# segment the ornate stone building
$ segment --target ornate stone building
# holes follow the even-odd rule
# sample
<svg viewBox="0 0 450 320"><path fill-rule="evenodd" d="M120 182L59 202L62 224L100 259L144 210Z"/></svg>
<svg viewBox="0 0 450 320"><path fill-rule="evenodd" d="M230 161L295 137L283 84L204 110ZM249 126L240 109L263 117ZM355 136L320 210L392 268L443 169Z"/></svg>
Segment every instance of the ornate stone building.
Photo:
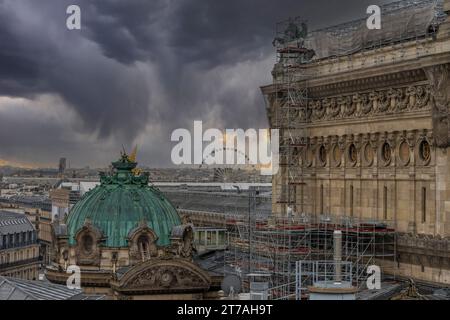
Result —
<svg viewBox="0 0 450 320"><path fill-rule="evenodd" d="M24 214L6 211L0 211L0 276L19 278L27 280L37 280L38 276L40 263L39 258L39 246L36 231L31 223Z"/></svg>
<svg viewBox="0 0 450 320"><path fill-rule="evenodd" d="M127 155L123 154L120 160L113 163L113 170L111 174L101 173L101 184L85 194L82 198L71 210L65 222L54 225L54 245L51 265L47 270L47 278L53 282L65 284L69 275L66 271L69 265L78 265L81 269L81 285L85 293L103 294L113 299L196 299L213 298L220 288L221 279L210 276L207 271L201 269L193 260L193 225L182 220L177 211L158 189L148 185L148 174L140 174L135 171L136 165Z"/></svg>
<svg viewBox="0 0 450 320"><path fill-rule="evenodd" d="M371 34L365 25L365 20L355 27L354 23L327 29L287 40L277 39L279 59L273 70L273 84L261 88L268 102L267 111L271 127L280 129L281 170L273 178L273 211L278 214L286 214L289 205L295 214L334 215L389 222L397 231L397 262L386 269L399 275L440 283L450 283L450 108L450 16L450 1L422 1L418 6L405 2L382 11L382 29ZM363 41L353 48L338 47ZM402 23L413 16L417 21Z"/></svg>

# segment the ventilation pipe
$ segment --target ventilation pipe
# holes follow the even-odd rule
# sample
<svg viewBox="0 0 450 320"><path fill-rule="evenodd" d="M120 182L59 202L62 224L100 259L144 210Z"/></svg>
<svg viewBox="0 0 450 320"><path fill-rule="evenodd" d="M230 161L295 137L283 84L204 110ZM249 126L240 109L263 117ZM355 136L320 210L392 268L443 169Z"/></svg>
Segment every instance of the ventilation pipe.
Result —
<svg viewBox="0 0 450 320"><path fill-rule="evenodd" d="M341 268L342 256L342 232L339 230L335 230L333 234L334 251L334 255L335 273L334 277L335 282L341 282L342 280Z"/></svg>

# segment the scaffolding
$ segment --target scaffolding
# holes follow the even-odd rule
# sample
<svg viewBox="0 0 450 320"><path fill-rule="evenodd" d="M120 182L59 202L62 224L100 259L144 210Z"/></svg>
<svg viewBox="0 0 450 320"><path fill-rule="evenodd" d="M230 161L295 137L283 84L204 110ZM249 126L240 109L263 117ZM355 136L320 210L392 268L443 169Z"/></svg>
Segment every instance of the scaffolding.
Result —
<svg viewBox="0 0 450 320"><path fill-rule="evenodd" d="M386 259L393 260L396 254L395 249L395 230L389 227L387 222L378 222L345 217L330 216L276 217L256 217L249 222L249 218L242 215L235 216L229 215L226 220L228 235L225 263L232 268L243 280L243 288L249 288L249 284L245 278L245 274L266 274L270 275L268 295L270 299L293 299L296 295L296 262L332 261L333 255L333 232L339 229L342 233L342 262L351 263L353 284L358 288L363 289L367 278L367 270L368 266L381 263ZM302 286L308 285L312 278L306 277L302 279Z"/></svg>
<svg viewBox="0 0 450 320"><path fill-rule="evenodd" d="M291 18L277 24L274 45L276 49L277 57L273 73L273 90L270 100L270 120L272 128L279 130L280 142L280 173L273 178L272 203L275 209L271 216L259 213L254 204L258 202L258 195L250 194L248 215L228 215L225 220L227 231L227 248L224 262L242 278L244 290L250 290L250 281L246 275L261 274L268 282L268 299L304 299L307 295L305 289L319 276L331 274L333 255L333 231L342 231L342 266L345 266L344 274L359 291L365 288L368 267L372 265L385 265L383 260L396 261L396 234L393 222L354 218L352 212L339 215L328 215L321 207L320 214L306 213L304 209L305 171L310 160L306 150L309 143L309 129L314 103L310 96L309 83L314 76L308 71L310 63L314 61L320 64L323 59L338 63L347 59L350 71L352 55L357 52L364 56L366 52L376 50L387 45L394 45L401 54L399 59L412 58L405 55L405 42L415 43L418 58L422 46L435 37L439 25L445 18L442 8L442 0L407 0L384 6L382 11L388 14L381 32L365 37L365 18L335 27L308 32L307 23L300 18ZM400 22L405 32L395 32ZM415 14L421 18L415 20L411 18ZM329 49L325 48L324 44L329 44Z"/></svg>
<svg viewBox="0 0 450 320"><path fill-rule="evenodd" d="M297 17L278 23L274 43L277 53L277 62L274 69L274 83L275 97L272 124L273 129L279 129L280 137L280 159L281 181L277 182L273 190L273 202L278 208L277 213L270 216L259 214L254 205L258 200L255 194L250 194L248 215L229 215L226 219L226 227L228 231L228 244L224 261L243 279L243 288L249 290L251 285L245 275L268 275L268 298L273 299L295 299L298 295L298 284L296 264L300 261L309 262L331 260L333 253L333 232L340 229L343 234L343 262L352 265L351 274L355 286L361 287L366 277L367 266L375 263L375 258L393 258L395 254L395 232L384 224L345 217L319 216L311 216L303 212L303 167L302 162L307 161L304 150L308 142L308 125L311 120L312 105L309 97L308 80L313 76L307 72L307 65L315 54L303 46L307 33L307 23ZM307 284L313 278L301 276L301 287Z"/></svg>

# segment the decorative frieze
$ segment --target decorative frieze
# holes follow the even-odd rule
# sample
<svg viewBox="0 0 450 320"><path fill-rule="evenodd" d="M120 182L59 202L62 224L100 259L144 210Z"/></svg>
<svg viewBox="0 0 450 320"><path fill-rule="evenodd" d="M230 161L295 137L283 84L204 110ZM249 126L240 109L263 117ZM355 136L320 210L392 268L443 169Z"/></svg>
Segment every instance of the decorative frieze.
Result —
<svg viewBox="0 0 450 320"><path fill-rule="evenodd" d="M322 99L312 99L300 101L294 105L290 99L270 97L269 102L271 105L268 110L268 114L272 127L299 128L306 124L319 122L364 118L373 118L381 116L392 115L431 109L431 85L416 85L399 88L392 88L385 90L374 90L367 92L362 92L346 95L326 97Z"/></svg>
<svg viewBox="0 0 450 320"><path fill-rule="evenodd" d="M324 99L310 101L309 105L312 109L312 121L323 121L352 118L375 116L421 110L429 107L430 95L430 86L425 85L419 86L412 86L394 89L393 88L383 91L374 91L363 93L357 93L352 95L333 97L328 97Z"/></svg>
<svg viewBox="0 0 450 320"><path fill-rule="evenodd" d="M433 130L435 135L436 146L443 148L450 146L449 102L450 96L450 86L449 65L445 65L439 65L426 68L424 69L431 84L432 100L431 98Z"/></svg>

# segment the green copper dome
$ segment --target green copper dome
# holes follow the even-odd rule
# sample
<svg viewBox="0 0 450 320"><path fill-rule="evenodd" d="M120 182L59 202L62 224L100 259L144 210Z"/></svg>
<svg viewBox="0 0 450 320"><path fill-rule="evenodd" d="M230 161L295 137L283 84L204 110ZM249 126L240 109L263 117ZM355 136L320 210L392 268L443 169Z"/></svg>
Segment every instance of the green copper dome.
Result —
<svg viewBox="0 0 450 320"><path fill-rule="evenodd" d="M85 194L81 200L72 208L66 222L70 245L76 245L75 235L84 225L87 220L94 226L101 231L106 238L104 245L108 247L128 247L127 238L132 230L139 226L144 221L158 236L157 244L161 246L169 245L172 227L182 224L179 215L174 207L162 194L159 190L148 185L148 174L135 175L134 171L137 164L129 159L127 155L123 154L120 160L113 163L113 173L108 175L100 173L101 184Z"/></svg>

